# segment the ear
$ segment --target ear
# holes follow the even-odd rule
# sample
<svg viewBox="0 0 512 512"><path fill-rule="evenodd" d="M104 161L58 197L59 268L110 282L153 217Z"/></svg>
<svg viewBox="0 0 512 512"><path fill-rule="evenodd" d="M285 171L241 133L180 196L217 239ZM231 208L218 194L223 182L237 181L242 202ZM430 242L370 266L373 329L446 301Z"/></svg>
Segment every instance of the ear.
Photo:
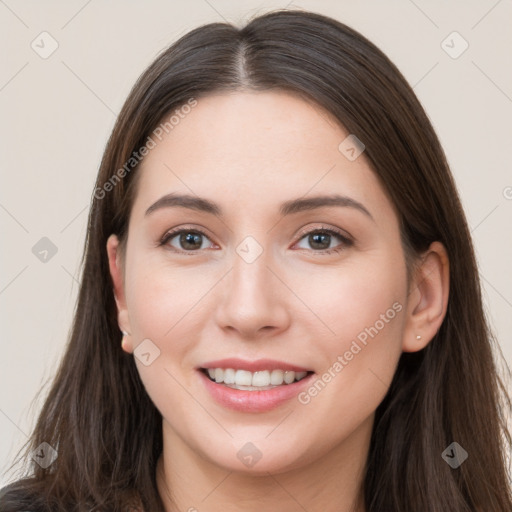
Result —
<svg viewBox="0 0 512 512"><path fill-rule="evenodd" d="M433 242L422 257L411 281L407 303L407 315L402 346L403 352L415 352L424 348L432 339L439 329L446 315L449 293L449 261L445 247L439 242Z"/></svg>
<svg viewBox="0 0 512 512"><path fill-rule="evenodd" d="M131 329L128 312L126 304L124 278L124 268L119 245L120 245L117 235L110 235L107 241L106 247L108 256L110 273L114 288L113 290L117 308L118 316L118 322L120 330L129 334L123 337L122 349L129 353L133 353L133 347L131 339Z"/></svg>

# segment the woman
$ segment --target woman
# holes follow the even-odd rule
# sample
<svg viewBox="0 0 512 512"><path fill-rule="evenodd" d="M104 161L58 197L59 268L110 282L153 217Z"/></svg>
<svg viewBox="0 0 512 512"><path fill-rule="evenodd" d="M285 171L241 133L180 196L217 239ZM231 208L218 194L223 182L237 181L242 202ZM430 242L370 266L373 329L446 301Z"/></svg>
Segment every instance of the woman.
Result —
<svg viewBox="0 0 512 512"><path fill-rule="evenodd" d="M510 511L512 504L505 460L511 442L505 421L511 405L493 362L491 336L483 313L477 268L466 221L442 148L418 100L396 67L369 41L340 22L313 13L280 11L257 17L242 29L218 23L196 28L160 55L136 83L120 114L104 154L92 201L79 299L69 345L29 445L33 473L3 490L1 510L134 510L174 512L178 510L439 511Z"/></svg>

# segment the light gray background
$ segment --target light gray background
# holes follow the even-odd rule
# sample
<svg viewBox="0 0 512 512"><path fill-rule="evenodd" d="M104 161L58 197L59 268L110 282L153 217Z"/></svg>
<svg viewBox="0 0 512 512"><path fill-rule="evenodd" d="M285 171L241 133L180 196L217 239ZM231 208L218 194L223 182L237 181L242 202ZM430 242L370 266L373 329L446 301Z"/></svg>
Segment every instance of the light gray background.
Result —
<svg viewBox="0 0 512 512"><path fill-rule="evenodd" d="M512 182L511 161L512 67L510 63L512 4L511 0L451 1L396 0L392 1L254 1L200 0L147 2L79 0L65 2L0 0L0 40L3 61L0 70L0 131L2 183L0 191L1 264L0 285L0 309L2 317L0 388L0 472L4 472L31 430L41 401L31 403L40 386L53 375L67 339L78 288L78 269L84 241L89 203L102 152L119 110L136 78L163 48L197 25L222 20L241 23L252 15L287 6L322 12L352 26L370 39L393 60L416 91L440 137L459 188L477 250L486 306L507 362L512 362L512 278L510 270L512 259ZM440 44L455 30L470 44L467 50L456 59L449 56ZM44 264L31 251L40 238L49 237L59 251ZM30 45L49 51L51 40L42 33L46 30L59 45L55 52L44 60ZM453 52L462 49L460 40L449 38L446 42ZM1 475L0 486L13 476Z"/></svg>

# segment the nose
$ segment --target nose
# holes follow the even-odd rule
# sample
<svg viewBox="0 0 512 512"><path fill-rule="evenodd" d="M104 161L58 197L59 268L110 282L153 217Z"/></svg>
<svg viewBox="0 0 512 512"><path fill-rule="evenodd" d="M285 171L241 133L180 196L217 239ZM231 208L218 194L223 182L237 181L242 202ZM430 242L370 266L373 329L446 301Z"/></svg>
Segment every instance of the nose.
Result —
<svg viewBox="0 0 512 512"><path fill-rule="evenodd" d="M287 289L277 277L275 268L270 269L264 252L259 258L249 264L235 253L232 270L223 280L220 296L220 300L215 315L217 324L222 330L236 332L240 338L248 339L257 339L262 337L275 335L287 329L290 322L290 310L287 303Z"/></svg>

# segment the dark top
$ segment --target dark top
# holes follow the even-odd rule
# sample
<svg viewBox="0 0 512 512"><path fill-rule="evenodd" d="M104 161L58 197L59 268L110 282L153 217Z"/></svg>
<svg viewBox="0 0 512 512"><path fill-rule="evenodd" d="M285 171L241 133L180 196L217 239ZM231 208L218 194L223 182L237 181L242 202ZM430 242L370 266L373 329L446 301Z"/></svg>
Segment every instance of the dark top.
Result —
<svg viewBox="0 0 512 512"><path fill-rule="evenodd" d="M23 480L16 481L0 489L0 512L51 512L50 507L45 507L37 503L41 501L29 495L21 488Z"/></svg>

